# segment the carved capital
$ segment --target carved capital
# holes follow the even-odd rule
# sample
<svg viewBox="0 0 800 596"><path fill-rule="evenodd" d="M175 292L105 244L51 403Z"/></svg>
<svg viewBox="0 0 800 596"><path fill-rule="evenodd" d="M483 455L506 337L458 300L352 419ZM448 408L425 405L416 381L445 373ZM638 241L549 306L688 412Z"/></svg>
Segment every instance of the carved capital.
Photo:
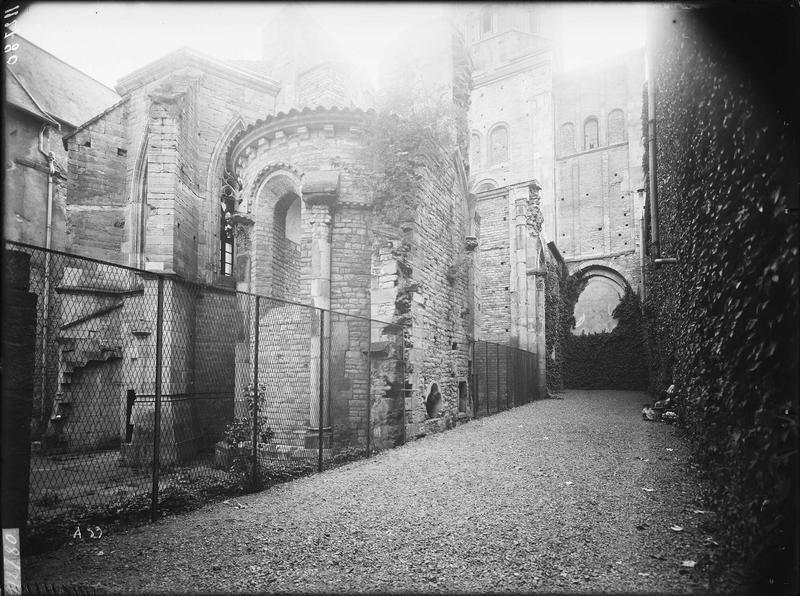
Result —
<svg viewBox="0 0 800 596"><path fill-rule="evenodd" d="M478 239L474 236L465 236L465 248L467 252L473 252L478 246Z"/></svg>
<svg viewBox="0 0 800 596"><path fill-rule="evenodd" d="M255 222L253 218L246 214L238 213L234 213L229 220L232 227L235 240L236 240L237 252L245 252L250 250L252 234Z"/></svg>
<svg viewBox="0 0 800 596"><path fill-rule="evenodd" d="M339 196L340 186L340 173L337 169L328 171L317 171L307 172L303 178L302 197L307 206L320 205L325 205L331 208L337 201Z"/></svg>
<svg viewBox="0 0 800 596"><path fill-rule="evenodd" d="M529 194L525 208L526 222L531 236L538 236L541 232L544 220L540 206L539 185L532 181L529 187Z"/></svg>

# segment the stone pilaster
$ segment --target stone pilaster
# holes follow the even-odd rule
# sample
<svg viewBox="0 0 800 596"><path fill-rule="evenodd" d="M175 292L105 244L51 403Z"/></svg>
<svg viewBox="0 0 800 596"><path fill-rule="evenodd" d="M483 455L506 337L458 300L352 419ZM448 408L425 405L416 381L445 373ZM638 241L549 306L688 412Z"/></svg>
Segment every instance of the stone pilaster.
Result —
<svg viewBox="0 0 800 596"><path fill-rule="evenodd" d="M305 445L310 448L316 447L320 425L324 428L329 426L329 409L325 404L320 408L320 398L321 392L323 401L327 399L328 380L330 372L324 346L329 346L330 330L330 320L329 316L330 302L331 267L331 236L333 209L338 198L340 177L338 171L308 172L303 181L302 197L309 214L311 240L310 255L310 292L312 304L321 311L315 311L310 344L311 362L317 362L316 371L312 371L310 382L310 410L309 414L310 426ZM320 314L324 311L324 328L320 330ZM322 366L323 375L318 374ZM322 410L322 420L320 420L320 409Z"/></svg>

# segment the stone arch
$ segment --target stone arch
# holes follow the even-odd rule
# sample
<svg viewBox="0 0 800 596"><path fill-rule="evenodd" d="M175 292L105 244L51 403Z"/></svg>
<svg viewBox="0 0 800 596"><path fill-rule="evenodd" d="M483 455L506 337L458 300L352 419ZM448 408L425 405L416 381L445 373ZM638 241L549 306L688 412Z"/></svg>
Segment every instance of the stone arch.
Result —
<svg viewBox="0 0 800 596"><path fill-rule="evenodd" d="M208 231L205 236L200 237L199 251L203 251L210 266L209 270L211 274L232 275L233 253L233 241L230 225L225 222L226 213L232 213L235 208L236 191L234 183L235 179L230 162L231 144L235 137L244 130L244 123L240 116L235 116L228 123L219 137L210 156L206 181L207 203L209 207L203 215L206 221Z"/></svg>
<svg viewBox="0 0 800 596"><path fill-rule="evenodd" d="M489 178L485 178L476 183L474 187L473 193L479 193L484 192L489 190L493 190L499 187L498 183L493 179Z"/></svg>
<svg viewBox="0 0 800 596"><path fill-rule="evenodd" d="M487 139L488 166L493 166L508 162L510 161L510 133L508 124L504 122L500 122L493 125L489 132Z"/></svg>
<svg viewBox="0 0 800 596"><path fill-rule="evenodd" d="M615 109L608 113L607 124L607 144L609 145L623 142L625 139L625 130L624 126L625 122L624 117L624 113L622 109Z"/></svg>
<svg viewBox="0 0 800 596"><path fill-rule="evenodd" d="M296 300L300 293L301 259L300 239L301 235L301 200L299 195L289 191L276 201L273 212L272 225L272 295L281 299Z"/></svg>
<svg viewBox="0 0 800 596"><path fill-rule="evenodd" d="M584 141L583 150L590 150L599 147L599 123L596 116L589 116L584 122L583 128L584 132Z"/></svg>
<svg viewBox="0 0 800 596"><path fill-rule="evenodd" d="M573 274L585 281L585 285L574 307L575 327L571 332L576 335L608 331L613 330L617 323L612 314L614 310L630 286L625 277L612 267L600 264L587 264Z"/></svg>
<svg viewBox="0 0 800 596"><path fill-rule="evenodd" d="M302 222L301 179L295 172L283 169L270 168L268 172L262 172L257 178L257 184L253 184L253 214L254 220L252 273L253 286L256 293L284 299L299 301L302 255L301 238ZM296 218L290 225L296 226L292 233L298 242L286 238L287 219Z"/></svg>

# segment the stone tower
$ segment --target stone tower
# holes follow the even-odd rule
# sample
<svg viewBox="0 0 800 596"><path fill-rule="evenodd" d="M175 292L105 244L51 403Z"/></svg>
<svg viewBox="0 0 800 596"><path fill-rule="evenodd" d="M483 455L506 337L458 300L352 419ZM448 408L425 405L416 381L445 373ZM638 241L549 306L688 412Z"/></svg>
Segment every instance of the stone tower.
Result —
<svg viewBox="0 0 800 596"><path fill-rule="evenodd" d="M460 13L459 23L469 44L475 70L470 115L470 178L472 191L477 195L478 213L495 215L499 208L505 213L497 226L514 219L512 204L502 204L496 189L535 179L539 184L544 238L555 243L573 274L580 270L589 281L576 307L577 333L610 330L616 323L610 314L628 287L638 291L641 284L641 195L642 183L641 107L644 78L643 50L635 50L571 72L563 69L561 57L565 11L577 8L537 4L472 5ZM493 270L506 265L509 259L499 259ZM498 319L497 333L508 327Z"/></svg>

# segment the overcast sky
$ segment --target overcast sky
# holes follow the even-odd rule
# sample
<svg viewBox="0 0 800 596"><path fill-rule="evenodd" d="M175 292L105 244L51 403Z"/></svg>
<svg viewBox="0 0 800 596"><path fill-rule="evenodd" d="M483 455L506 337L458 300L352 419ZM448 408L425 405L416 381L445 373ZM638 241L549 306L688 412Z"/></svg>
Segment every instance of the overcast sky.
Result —
<svg viewBox="0 0 800 596"><path fill-rule="evenodd" d="M270 2L229 3L225 2L181 3L153 2L84 2L80 3L28 2L20 0L22 10L17 23L20 34L61 59L111 87L124 75L180 47L187 46L220 59L261 59L263 29L284 5ZM378 61L384 49L398 38L405 29L444 12L447 5L400 3L312 3L305 5L322 27L326 29L348 57L377 83ZM572 69L644 44L644 6L640 4L604 4L576 3L566 14L565 66Z"/></svg>

